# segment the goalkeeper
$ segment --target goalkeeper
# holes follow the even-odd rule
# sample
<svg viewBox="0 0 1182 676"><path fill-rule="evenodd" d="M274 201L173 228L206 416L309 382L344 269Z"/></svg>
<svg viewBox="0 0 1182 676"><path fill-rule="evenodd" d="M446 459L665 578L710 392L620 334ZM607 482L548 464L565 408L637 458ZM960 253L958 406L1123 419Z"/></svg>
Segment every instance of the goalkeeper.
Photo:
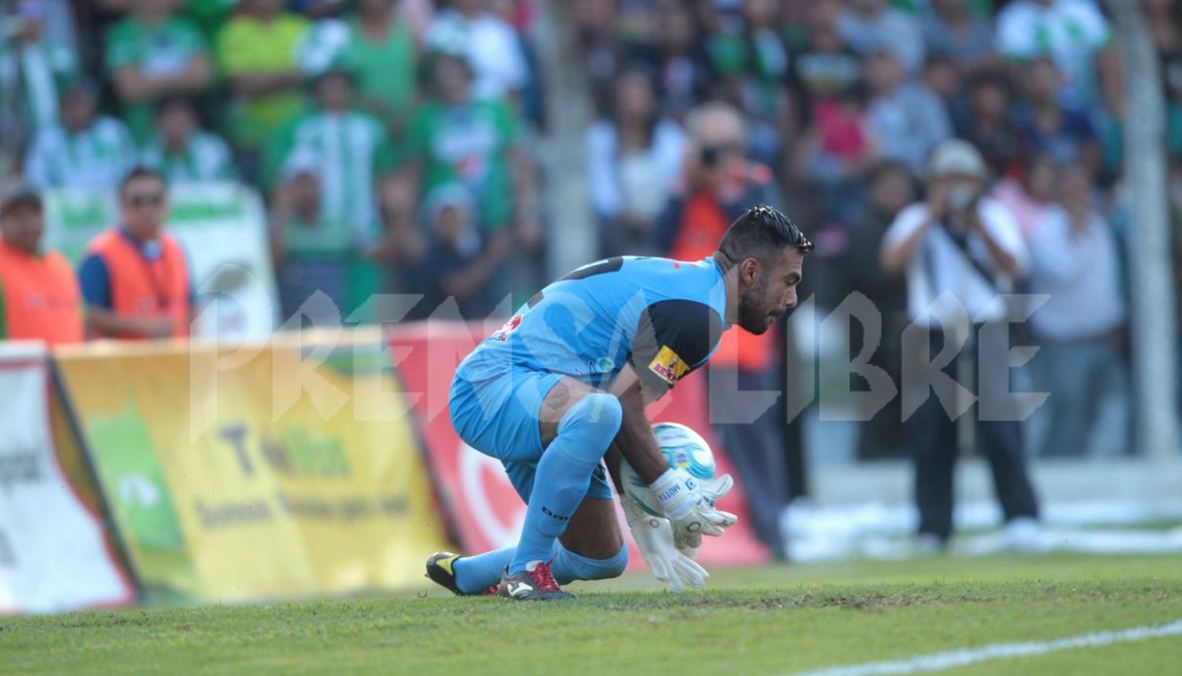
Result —
<svg viewBox="0 0 1182 676"><path fill-rule="evenodd" d="M652 487L665 518L649 517L620 492L633 536L654 574L672 590L703 585L708 574L691 559L703 535L719 536L736 519L713 506L732 485L729 475L700 483L683 470L671 468L659 450L644 408L674 386L678 380L707 361L723 332L734 324L758 335L795 304L805 256L813 247L797 227L775 208L757 205L732 222L714 254L699 262L683 262L660 258L616 257L583 266L544 288L459 364L450 391L449 410L457 434L470 446L501 461L514 487L528 506L518 545L469 557L440 552L427 559L427 576L457 594L497 593L513 599L540 600L571 598L558 584L618 577L628 561L603 464L605 456L619 487L618 468L621 457Z"/></svg>

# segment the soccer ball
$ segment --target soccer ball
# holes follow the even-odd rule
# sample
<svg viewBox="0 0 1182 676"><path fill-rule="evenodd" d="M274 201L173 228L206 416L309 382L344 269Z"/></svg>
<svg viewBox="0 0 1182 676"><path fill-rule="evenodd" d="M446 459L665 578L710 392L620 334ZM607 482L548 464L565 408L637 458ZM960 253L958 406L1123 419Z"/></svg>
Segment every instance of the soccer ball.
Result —
<svg viewBox="0 0 1182 676"><path fill-rule="evenodd" d="M686 470L691 476L703 481L711 479L715 476L715 462L712 450L699 434L687 426L676 423L664 422L653 425L653 431L660 449L667 459L670 467ZM662 516L658 507L659 503L649 487L630 466L627 461L623 459L620 470L624 492L631 497L642 510L653 516Z"/></svg>

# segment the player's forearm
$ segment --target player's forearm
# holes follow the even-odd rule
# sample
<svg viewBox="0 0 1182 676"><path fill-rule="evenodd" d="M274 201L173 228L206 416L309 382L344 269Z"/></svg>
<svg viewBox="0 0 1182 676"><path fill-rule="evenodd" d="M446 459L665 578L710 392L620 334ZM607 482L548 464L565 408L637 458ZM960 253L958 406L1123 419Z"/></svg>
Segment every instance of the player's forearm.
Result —
<svg viewBox="0 0 1182 676"><path fill-rule="evenodd" d="M268 240L273 263L278 263L283 260L286 247L286 230L291 217L291 211L280 196L280 191L276 191L276 195L272 200L271 221L268 234Z"/></svg>
<svg viewBox="0 0 1182 676"><path fill-rule="evenodd" d="M154 334L153 327L149 321L139 318L119 315L110 310L93 306L88 306L85 319L85 324L88 334L93 337L104 336L144 336L149 337Z"/></svg>
<svg viewBox="0 0 1182 676"><path fill-rule="evenodd" d="M212 69L208 59L204 57L199 57L192 60L182 72L161 79L162 87L171 92L186 92L207 87L212 79Z"/></svg>
<svg viewBox="0 0 1182 676"><path fill-rule="evenodd" d="M151 80L135 68L127 67L117 71L114 77L115 88L120 98L125 102L136 103L150 100L155 97L155 89Z"/></svg>
<svg viewBox="0 0 1182 676"><path fill-rule="evenodd" d="M915 249L918 240L909 240L897 245L883 247L880 253L880 263L883 270L890 274L896 274L900 272L907 266L911 259Z"/></svg>
<svg viewBox="0 0 1182 676"><path fill-rule="evenodd" d="M485 252L471 265L463 271L445 278L442 285L445 295L460 298L466 297L476 292L483 287L504 259L508 249L502 242L491 242ZM510 235L504 231L493 234L494 238L506 238Z"/></svg>
<svg viewBox="0 0 1182 676"><path fill-rule="evenodd" d="M1124 74L1121 61L1117 47L1111 43L1097 55L1097 63L1103 97L1109 109L1118 120L1123 118L1125 111L1124 82Z"/></svg>
<svg viewBox="0 0 1182 676"><path fill-rule="evenodd" d="M518 149L513 151L510 157L514 172L515 180L515 192L518 220L537 220L539 208L533 165L528 156L522 150Z"/></svg>
<svg viewBox="0 0 1182 676"><path fill-rule="evenodd" d="M1022 272L1021 267L1016 257L998 243L993 234L980 221L980 216L976 214L976 228L990 255L1000 269L1006 274L1012 276L1019 276Z"/></svg>
<svg viewBox="0 0 1182 676"><path fill-rule="evenodd" d="M296 88L301 85L304 76L298 71L292 70L290 71L263 71L235 74L230 77L232 88L238 94L249 98L264 96L283 91Z"/></svg>
<svg viewBox="0 0 1182 676"><path fill-rule="evenodd" d="M636 472L641 479L650 483L654 481L669 469L668 462L660 451L645 412L643 396L639 387L634 385L619 395L623 413L623 420L614 444L622 456Z"/></svg>
<svg viewBox="0 0 1182 676"><path fill-rule="evenodd" d="M623 455L619 445L617 436L617 440L610 445L604 457L604 461L614 486L618 495L624 495L624 489L620 467Z"/></svg>
<svg viewBox="0 0 1182 676"><path fill-rule="evenodd" d="M884 271L893 274L900 272L908 266L927 230L934 221L930 215L925 218L923 223L901 241L896 242L884 241L880 253L880 262Z"/></svg>
<svg viewBox="0 0 1182 676"><path fill-rule="evenodd" d="M492 274L498 261L486 257L479 260L467 269L444 279L441 285L445 297L466 298L480 289Z"/></svg>
<svg viewBox="0 0 1182 676"><path fill-rule="evenodd" d="M1011 276L1019 276L1023 273L1017 258L1001 246L989 236L983 237L991 256L1003 272Z"/></svg>

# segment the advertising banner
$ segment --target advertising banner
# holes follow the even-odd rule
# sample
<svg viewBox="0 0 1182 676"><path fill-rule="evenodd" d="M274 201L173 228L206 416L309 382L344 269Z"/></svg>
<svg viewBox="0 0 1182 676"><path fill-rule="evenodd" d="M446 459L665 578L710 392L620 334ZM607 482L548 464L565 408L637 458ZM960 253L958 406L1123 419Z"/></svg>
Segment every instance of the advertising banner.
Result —
<svg viewBox="0 0 1182 676"><path fill-rule="evenodd" d="M450 382L458 362L501 323L489 324L434 321L393 327L390 333L392 354L429 451L429 460L442 500L464 553L473 553L515 544L525 515L525 506L507 479L500 462L473 449L456 436L449 417L447 403ZM672 392L649 408L649 420L679 422L699 431L715 452L719 473L733 472L724 450L716 441L707 422L706 393L703 374L690 374ZM721 538L706 538L699 558L706 565L743 565L766 561L769 553L754 537L748 524L741 486L736 475L736 486L720 504L720 508L737 513L741 521ZM633 550L630 566L640 565L641 557Z"/></svg>
<svg viewBox="0 0 1182 676"><path fill-rule="evenodd" d="M170 216L166 227L180 242L185 252L199 299L206 309L198 319L197 334L207 336L218 335L224 338L263 338L271 333L277 317L277 304L267 240L266 216L259 194L249 187L229 182L174 184L169 189ZM120 221L115 192L78 189L60 189L46 192L46 245L61 250L75 264L82 258L90 239Z"/></svg>
<svg viewBox="0 0 1182 676"><path fill-rule="evenodd" d="M217 348L208 344L112 344L64 350L57 355L59 371L105 498L136 576L148 597L230 601L404 587L422 583L422 560L447 545L428 479L378 331L278 336L270 343Z"/></svg>
<svg viewBox="0 0 1182 676"><path fill-rule="evenodd" d="M49 418L48 357L43 346L30 343L0 343L0 450L0 613L53 612L131 604L135 597L133 587L123 575L104 538L101 520L80 500L57 462Z"/></svg>

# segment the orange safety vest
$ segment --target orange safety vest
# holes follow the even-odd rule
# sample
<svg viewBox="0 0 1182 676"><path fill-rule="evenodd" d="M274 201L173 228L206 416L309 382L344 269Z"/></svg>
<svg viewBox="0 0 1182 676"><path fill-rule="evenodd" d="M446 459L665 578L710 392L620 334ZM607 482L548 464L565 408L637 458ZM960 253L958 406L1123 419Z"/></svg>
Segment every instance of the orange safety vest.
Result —
<svg viewBox="0 0 1182 676"><path fill-rule="evenodd" d="M43 340L50 345L80 342L83 338L80 292L73 269L62 255L54 250L41 255L34 255L0 240L0 288L3 294L4 321L7 339Z"/></svg>
<svg viewBox="0 0 1182 676"><path fill-rule="evenodd" d="M174 238L166 234L160 235L161 254L154 260L147 260L137 245L131 241L116 227L100 234L91 241L88 251L101 257L108 271L113 312L118 315L146 318L171 318L174 328L172 337L187 337L189 332L190 302L189 294L190 286L188 270L182 250ZM140 335L110 336L126 339L143 339Z"/></svg>
<svg viewBox="0 0 1182 676"><path fill-rule="evenodd" d="M713 195L699 191L687 199L670 256L675 259L690 261L703 259L714 252L730 224L728 217ZM715 366L730 366L746 371L764 371L772 366L780 345L778 329L774 324L768 331L760 335L750 333L738 326L723 333L718 347L710 361Z"/></svg>

